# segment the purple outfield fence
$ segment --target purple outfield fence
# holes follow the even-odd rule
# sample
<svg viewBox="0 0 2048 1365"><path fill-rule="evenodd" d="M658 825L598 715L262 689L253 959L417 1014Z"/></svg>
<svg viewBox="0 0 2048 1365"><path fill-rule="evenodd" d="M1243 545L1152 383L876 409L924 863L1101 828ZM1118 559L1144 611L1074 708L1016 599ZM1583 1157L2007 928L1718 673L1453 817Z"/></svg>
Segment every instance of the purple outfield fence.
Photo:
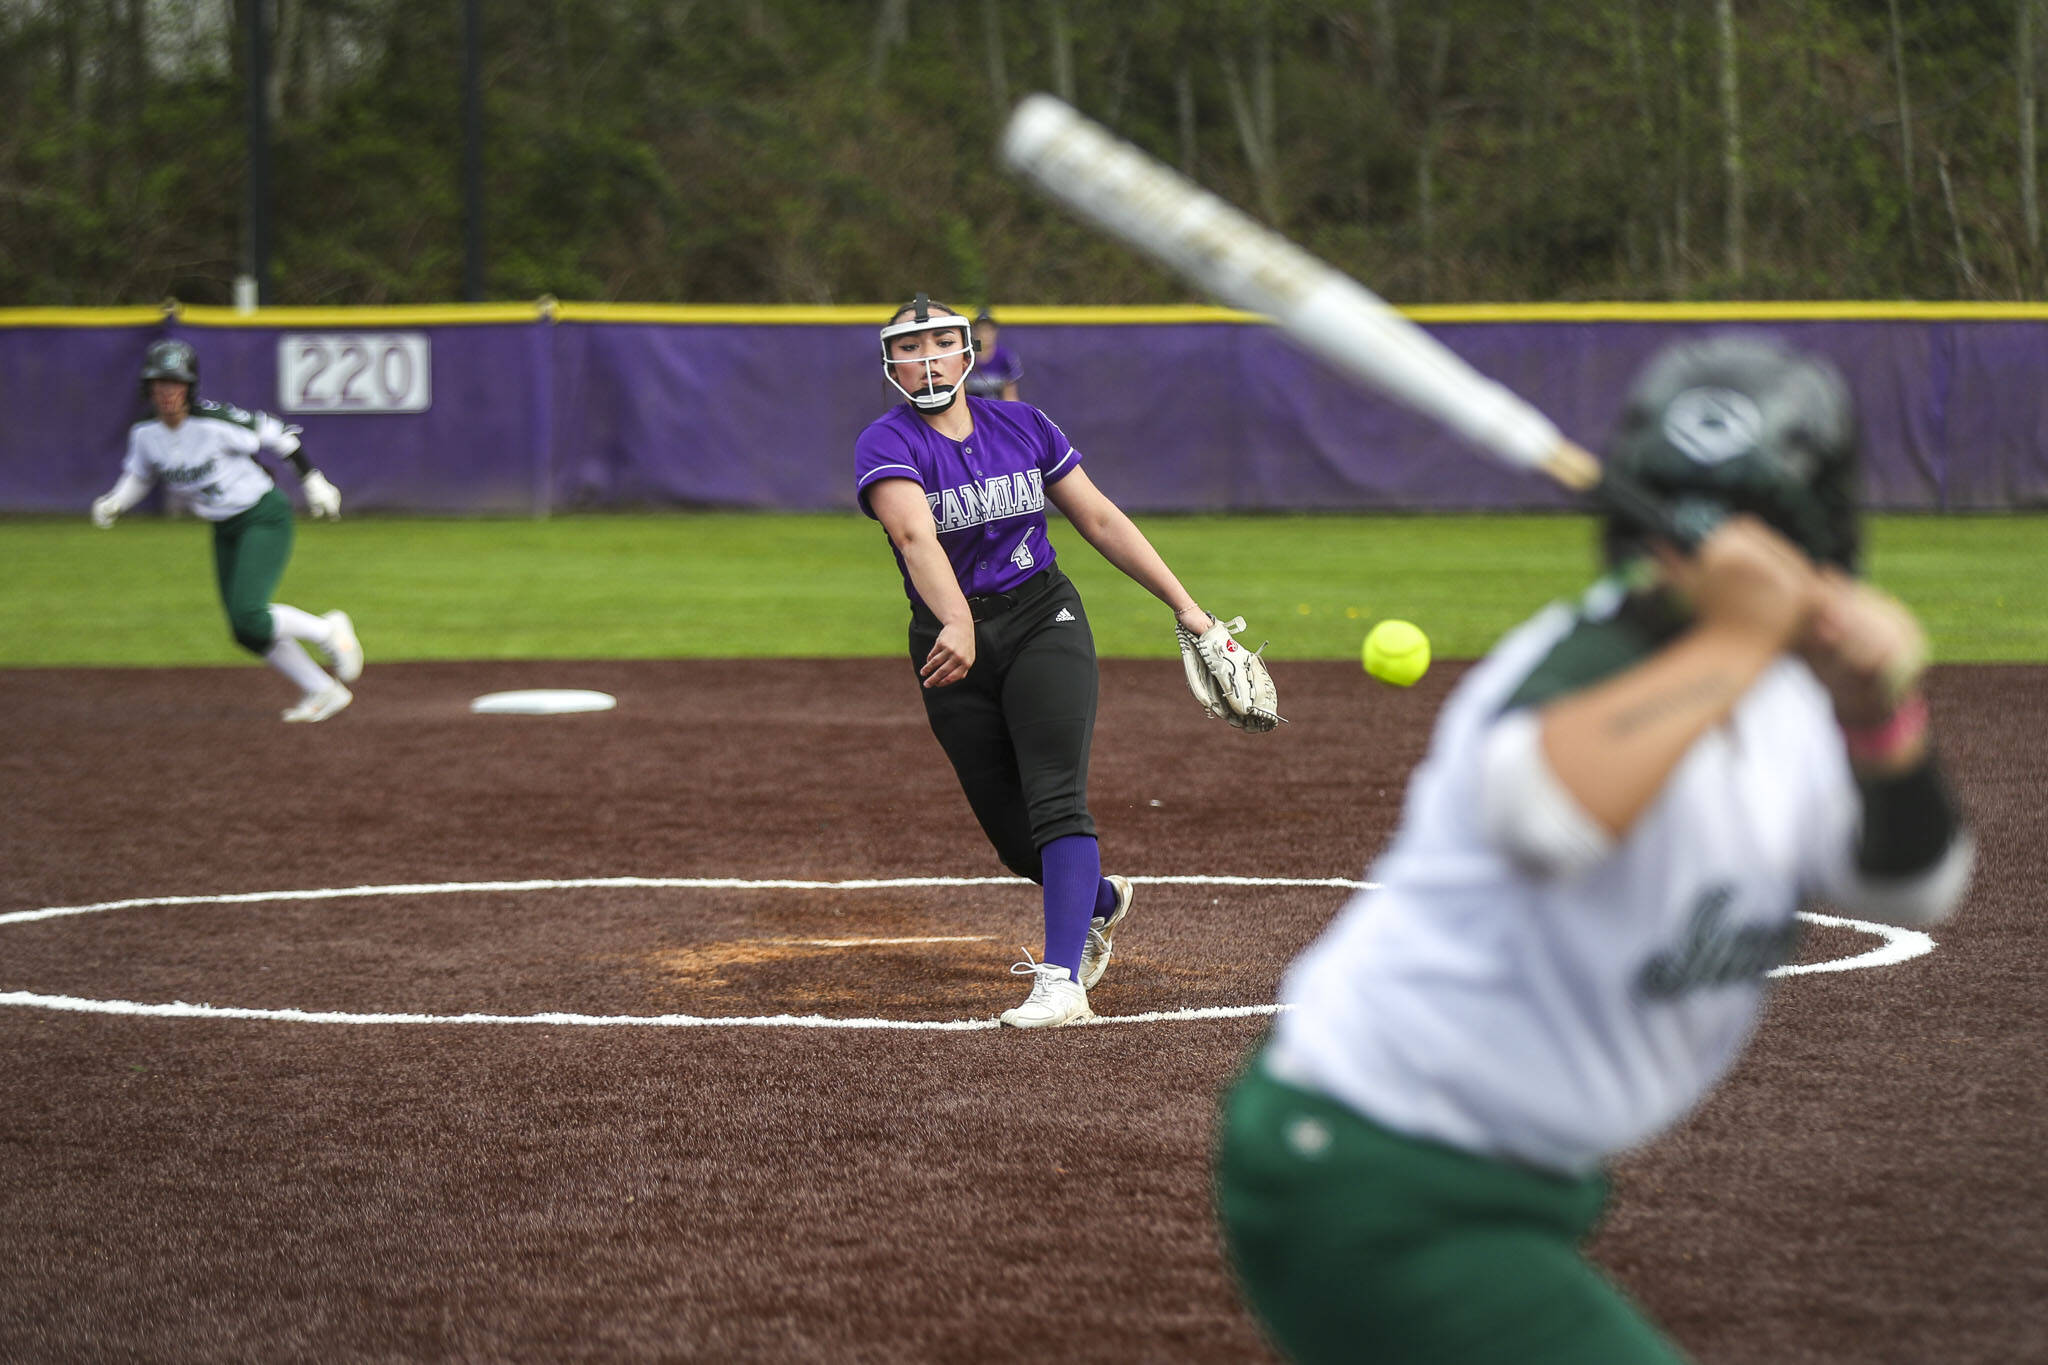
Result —
<svg viewBox="0 0 2048 1365"><path fill-rule="evenodd" d="M138 405L136 371L147 341L174 334L198 347L204 393L300 422L310 453L342 489L350 512L546 514L552 511L663 506L849 510L854 437L895 398L880 380L875 332L885 308L714 310L512 306L471 309L275 311L239 318L223 310L188 309L167 320L140 312L0 311L0 512L79 513L113 482ZM1057 420L1087 457L1094 480L1131 510L1496 510L1563 506L1566 498L1539 478L1493 467L1436 426L1351 386L1262 326L1216 310L1017 310L1005 316L1004 342L1024 358L1023 396ZM1793 315L1757 319L1620 310L1530 310L1424 323L1454 350L1546 411L1570 437L1598 450L1629 377L1664 342L1737 326L1828 355L1846 372L1864 413L1867 503L1889 510L2017 509L2048 503L2048 310L1904 311L1899 316L1824 316L1815 304ZM353 342L368 344L386 390L349 378Z"/></svg>

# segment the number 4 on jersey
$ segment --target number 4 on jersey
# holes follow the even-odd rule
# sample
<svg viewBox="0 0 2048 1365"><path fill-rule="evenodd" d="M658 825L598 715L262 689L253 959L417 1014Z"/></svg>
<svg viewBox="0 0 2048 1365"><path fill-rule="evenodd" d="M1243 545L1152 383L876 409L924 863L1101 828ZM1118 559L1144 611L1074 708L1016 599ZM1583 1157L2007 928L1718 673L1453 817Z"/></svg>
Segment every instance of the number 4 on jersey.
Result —
<svg viewBox="0 0 2048 1365"><path fill-rule="evenodd" d="M1029 547L1029 533L1020 541L1008 559L1022 569L1031 569L1035 562Z"/></svg>

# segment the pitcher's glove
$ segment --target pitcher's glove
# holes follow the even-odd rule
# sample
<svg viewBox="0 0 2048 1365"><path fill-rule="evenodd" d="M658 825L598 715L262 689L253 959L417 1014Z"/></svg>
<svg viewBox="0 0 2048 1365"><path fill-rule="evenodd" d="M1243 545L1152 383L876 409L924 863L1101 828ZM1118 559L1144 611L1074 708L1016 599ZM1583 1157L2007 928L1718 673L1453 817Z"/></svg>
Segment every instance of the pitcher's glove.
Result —
<svg viewBox="0 0 2048 1365"><path fill-rule="evenodd" d="M1199 635L1176 623L1176 633L1189 689L1208 713L1243 731L1268 733L1284 720L1277 712L1276 689L1259 651L1248 651L1233 637L1246 628L1242 616L1224 621L1211 617L1212 625Z"/></svg>

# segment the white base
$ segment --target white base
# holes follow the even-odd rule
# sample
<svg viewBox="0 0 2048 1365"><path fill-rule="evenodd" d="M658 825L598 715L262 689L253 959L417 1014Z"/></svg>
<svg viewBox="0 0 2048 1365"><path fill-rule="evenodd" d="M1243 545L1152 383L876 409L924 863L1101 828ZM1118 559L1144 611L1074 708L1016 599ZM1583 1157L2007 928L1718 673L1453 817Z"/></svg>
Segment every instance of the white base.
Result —
<svg viewBox="0 0 2048 1365"><path fill-rule="evenodd" d="M571 689L535 689L492 693L473 699L470 710L478 714L506 714L545 715L605 711L616 707L616 699L610 694L598 691Z"/></svg>

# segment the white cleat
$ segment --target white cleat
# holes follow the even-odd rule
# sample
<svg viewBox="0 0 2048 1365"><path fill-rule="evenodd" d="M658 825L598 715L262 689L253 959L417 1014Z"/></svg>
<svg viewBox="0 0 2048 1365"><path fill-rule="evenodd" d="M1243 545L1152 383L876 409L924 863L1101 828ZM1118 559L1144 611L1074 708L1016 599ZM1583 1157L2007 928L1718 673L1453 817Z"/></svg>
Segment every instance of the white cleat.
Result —
<svg viewBox="0 0 2048 1365"><path fill-rule="evenodd" d="M363 651L348 614L338 609L324 614L322 619L330 625L330 640L326 650L336 675L342 683L352 683L361 675L364 661Z"/></svg>
<svg viewBox="0 0 2048 1365"><path fill-rule="evenodd" d="M1030 960L1027 951L1027 961L1012 965L1013 974L1034 976L1033 986L1025 1002L999 1016L1001 1024L1020 1029L1059 1027L1086 1023L1095 1018L1089 1006L1085 989L1075 981L1067 968Z"/></svg>
<svg viewBox="0 0 2048 1365"><path fill-rule="evenodd" d="M352 692L339 682L331 682L324 687L306 695L295 705L282 713L282 719L289 723L309 723L323 721L347 707L353 700Z"/></svg>
<svg viewBox="0 0 2048 1365"><path fill-rule="evenodd" d="M1113 938L1117 928L1129 914L1134 896L1134 887L1128 878L1110 874L1106 879L1115 888L1116 901L1110 916L1093 918L1085 942L1080 967L1080 979L1083 989L1092 989L1105 973L1111 957Z"/></svg>

